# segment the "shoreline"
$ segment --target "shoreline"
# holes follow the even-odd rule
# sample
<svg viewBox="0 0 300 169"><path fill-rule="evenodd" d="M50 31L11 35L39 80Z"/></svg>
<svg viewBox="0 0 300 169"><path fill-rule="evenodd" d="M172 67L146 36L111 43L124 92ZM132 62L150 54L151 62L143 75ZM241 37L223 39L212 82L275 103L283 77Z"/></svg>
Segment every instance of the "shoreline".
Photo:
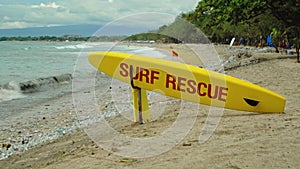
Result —
<svg viewBox="0 0 300 169"><path fill-rule="evenodd" d="M259 63L251 62L241 67L235 67L226 71L230 75L244 79L263 86L283 94L288 98L286 114L278 115L261 115L245 112L226 110L219 126L210 140L204 145L195 142L199 135L200 130L207 114L207 106L197 116L196 124L186 138L171 150L163 154L147 159L140 159L120 157L104 150L95 143L80 129L75 129L75 132L70 134L62 134L63 136L50 142L43 143L23 153L19 153L0 161L1 166L8 168L30 167L45 168L57 167L72 168L80 166L84 168L95 168L100 165L106 168L116 167L143 168L161 167L165 165L176 168L180 166L189 168L214 167L218 168L235 167L241 168L258 166L263 167L287 168L289 166L292 168L299 164L297 157L300 152L295 147L299 146L297 139L294 135L297 135L297 128L300 128L299 123L300 122L298 102L300 86L296 85L299 79L300 66L294 63L295 59L288 58L283 60L277 60L284 56L273 55L271 56L263 55L271 60L266 59ZM113 118L108 118L108 120L118 131L131 136L140 137L147 137L164 131L165 127L172 125L174 118L178 112L176 101L167 106L167 112L153 122L140 126L130 126L130 122L119 115ZM65 100L69 100L64 108L57 106L64 101L58 100L52 103L58 107L52 106L52 104L42 105L34 111L55 109L53 116L56 118L49 120L47 116L45 120L41 115L40 121L50 120L57 121L62 120L62 125L69 125L67 121L77 120L76 114L74 113L71 97ZM102 89L107 94L98 101L102 103L101 108L105 110L111 107L106 107L109 100L109 84ZM173 49L177 51L181 50L178 55L189 53L186 49L174 45ZM170 45L158 49L166 52L171 53ZM273 155L273 160L268 161L260 161L261 158L267 160L269 155ZM246 161L253 158L257 160L244 163ZM223 48L216 50L224 50L225 55L227 49ZM192 59L187 61L195 63ZM274 148L277 144L282 146ZM240 60L246 60L250 58L244 58ZM223 149L230 150L222 152ZM189 158L187 157L198 157L200 158ZM189 161L185 163L182 159ZM286 138L284 141L279 138ZM278 82L273 80L278 78ZM81 163L75 161L85 161ZM280 157L284 156L283 161ZM286 146L284 143L290 143ZM187 57L192 56L187 54Z"/></svg>

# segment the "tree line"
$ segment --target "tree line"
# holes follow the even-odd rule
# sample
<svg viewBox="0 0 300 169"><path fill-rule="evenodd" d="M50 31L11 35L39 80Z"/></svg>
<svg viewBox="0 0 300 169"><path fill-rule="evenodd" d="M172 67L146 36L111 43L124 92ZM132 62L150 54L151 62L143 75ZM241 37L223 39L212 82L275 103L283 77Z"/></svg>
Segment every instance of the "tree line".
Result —
<svg viewBox="0 0 300 169"><path fill-rule="evenodd" d="M183 18L197 26L201 30L214 42L225 42L234 37L239 38L247 39L250 45L267 42L266 41L267 36L272 34L272 39L277 51L281 40L287 41L290 45L295 47L298 57L298 62L300 62L299 58L300 36L300 0L284 0L286 1L278 0L233 0L229 1L225 0L201 0L198 4L195 10L191 12L182 15ZM263 42L260 42L261 38Z"/></svg>
<svg viewBox="0 0 300 169"><path fill-rule="evenodd" d="M243 40L246 45L257 45L262 46L266 45L267 36L272 35L272 41L277 52L281 41L284 40L291 46L296 47L297 59L300 63L299 54L300 40L300 0L227 0L201 0L197 5L195 10L187 13L183 13L177 17L175 21L169 25L162 25L159 29L127 38L129 40L139 39L144 40L149 39L149 33L151 36L152 40L160 39L162 34L172 41L196 43L206 43L208 39L215 43L224 43L229 44L230 40L234 37L239 40Z"/></svg>

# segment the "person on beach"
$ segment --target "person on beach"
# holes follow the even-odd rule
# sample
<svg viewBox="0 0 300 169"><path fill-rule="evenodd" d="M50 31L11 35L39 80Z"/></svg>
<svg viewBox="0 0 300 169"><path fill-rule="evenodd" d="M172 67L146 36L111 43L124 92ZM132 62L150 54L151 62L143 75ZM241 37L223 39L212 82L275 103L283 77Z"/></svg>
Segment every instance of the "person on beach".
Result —
<svg viewBox="0 0 300 169"><path fill-rule="evenodd" d="M243 38L240 38L239 44L241 47L244 43Z"/></svg>
<svg viewBox="0 0 300 169"><path fill-rule="evenodd" d="M280 44L281 49L282 48L286 48L286 44L285 40L282 40Z"/></svg>
<svg viewBox="0 0 300 169"><path fill-rule="evenodd" d="M260 48L263 47L263 38L261 34L258 41L259 41L259 42L257 46L258 47Z"/></svg>
<svg viewBox="0 0 300 169"><path fill-rule="evenodd" d="M275 46L272 41L272 39L273 31L271 34L267 36L267 46L271 47L275 47Z"/></svg>
<svg viewBox="0 0 300 169"><path fill-rule="evenodd" d="M280 46L282 50L281 51L281 55L283 53L287 54L287 45L285 41L286 40L282 40L280 43Z"/></svg>

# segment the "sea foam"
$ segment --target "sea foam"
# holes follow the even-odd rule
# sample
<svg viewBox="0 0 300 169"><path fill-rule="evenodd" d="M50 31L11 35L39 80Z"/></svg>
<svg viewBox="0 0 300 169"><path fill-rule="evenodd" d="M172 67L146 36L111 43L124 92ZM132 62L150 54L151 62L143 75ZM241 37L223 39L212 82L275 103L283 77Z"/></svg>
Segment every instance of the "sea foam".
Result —
<svg viewBox="0 0 300 169"><path fill-rule="evenodd" d="M2 86L0 86L0 102L7 101L15 99L22 98L26 97L22 92L18 83L16 82L10 82Z"/></svg>
<svg viewBox="0 0 300 169"><path fill-rule="evenodd" d="M72 80L72 75L70 74L64 74L57 76L53 76L44 78L40 78L27 81L19 83L14 81L8 83L3 85L0 85L0 102L12 100L26 97L26 93L32 93L40 91L42 89L46 89L54 86L66 84Z"/></svg>

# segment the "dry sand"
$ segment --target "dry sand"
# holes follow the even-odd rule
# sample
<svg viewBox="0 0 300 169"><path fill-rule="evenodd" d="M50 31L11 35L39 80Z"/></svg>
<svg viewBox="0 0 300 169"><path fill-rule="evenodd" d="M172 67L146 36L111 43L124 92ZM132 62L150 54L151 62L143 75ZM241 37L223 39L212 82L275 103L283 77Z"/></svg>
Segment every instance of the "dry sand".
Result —
<svg viewBox="0 0 300 169"><path fill-rule="evenodd" d="M232 69L227 71L226 73L235 77L243 79L272 90L286 97L287 100L285 114L260 114L229 110L225 110L218 127L211 137L207 142L200 144L198 140L210 108L207 106L201 106L196 115L196 122L185 138L170 150L155 156L148 158L140 158L122 157L115 154L118 153L118 147L109 151L103 149L88 137L88 135L82 130L72 134L64 136L50 143L43 144L29 150L24 153L17 154L7 159L0 161L0 165L2 169L23 168L62 168L66 169L89 168L202 168L230 168L234 169L251 168L299 168L300 164L300 85L300 64L296 63L296 59L292 58L285 59L271 59L258 63ZM143 137L154 137L162 133L174 123L180 110L180 106L179 101L173 101L169 102L166 106L165 111L160 117L153 121L143 125L131 126L131 122L120 115L116 117L107 119L112 127L117 131L125 135L138 138ZM191 52L178 45L173 45L175 50L181 54ZM159 46L159 50L166 52L170 52L169 45ZM222 55L226 54L227 48L221 47L217 47L218 52ZM264 57L277 57L278 54L273 53L271 54L259 54ZM184 57L184 60L193 63L197 62Z"/></svg>

